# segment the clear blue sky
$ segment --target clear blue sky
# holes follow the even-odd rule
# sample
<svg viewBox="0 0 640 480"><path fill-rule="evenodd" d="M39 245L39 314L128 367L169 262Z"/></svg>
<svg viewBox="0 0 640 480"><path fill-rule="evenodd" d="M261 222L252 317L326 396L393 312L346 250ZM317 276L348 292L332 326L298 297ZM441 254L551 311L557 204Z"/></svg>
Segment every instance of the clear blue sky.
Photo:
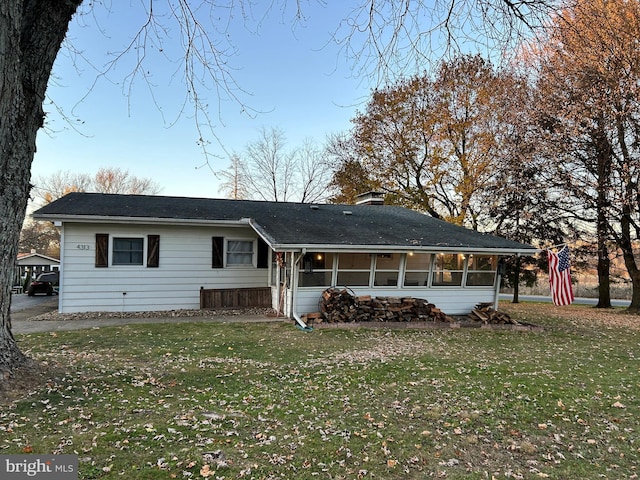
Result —
<svg viewBox="0 0 640 480"><path fill-rule="evenodd" d="M180 107L185 96L185 86L177 64L163 57L152 47L147 50L146 70L154 86L155 104L143 79L137 79L128 98L123 91L123 82L132 70L136 53L130 53L105 78L97 75L110 58L109 53L123 50L145 19L141 1L111 2L110 11L99 5L90 13L74 18L68 34L69 42L82 56L63 49L56 64L48 95L77 125L76 131L57 113L54 105L45 105L48 116L48 131L39 132L37 150L32 170L32 177L46 176L60 170L92 174L101 167L119 167L141 177L151 177L161 186L163 195L220 197L218 181L207 167L199 168L206 160L197 143L198 135L190 106L180 115ZM373 86L364 78L352 78L351 65L330 41L331 34L350 11L349 2L337 2L329 7L302 2L307 19L294 29L292 23L292 11L273 10L264 21L244 22L237 14L227 30L239 53L230 58L234 80L249 94L240 96L245 104L257 112L251 115L242 112L241 106L225 98L219 104L214 91L205 91L215 132L228 152L242 152L247 143L257 138L260 127L283 129L290 147L299 146L306 137L322 145L327 134L346 130L358 108L362 108ZM179 54L175 47L179 36L174 22L159 20L161 24L171 26L170 40L163 47L166 55L175 59ZM218 170L227 168L229 161L223 148L214 142L209 147L210 152L224 158L211 160L211 168Z"/></svg>

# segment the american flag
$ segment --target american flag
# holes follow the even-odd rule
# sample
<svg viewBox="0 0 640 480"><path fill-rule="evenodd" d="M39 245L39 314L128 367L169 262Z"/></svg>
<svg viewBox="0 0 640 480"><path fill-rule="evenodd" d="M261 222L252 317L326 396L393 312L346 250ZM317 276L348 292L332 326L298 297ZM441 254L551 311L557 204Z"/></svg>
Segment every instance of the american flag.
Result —
<svg viewBox="0 0 640 480"><path fill-rule="evenodd" d="M564 246L558 253L554 253L548 250L549 272L549 278L551 294L552 299L555 305L559 306L568 305L572 303L574 299L571 282L570 265L570 257L568 247Z"/></svg>

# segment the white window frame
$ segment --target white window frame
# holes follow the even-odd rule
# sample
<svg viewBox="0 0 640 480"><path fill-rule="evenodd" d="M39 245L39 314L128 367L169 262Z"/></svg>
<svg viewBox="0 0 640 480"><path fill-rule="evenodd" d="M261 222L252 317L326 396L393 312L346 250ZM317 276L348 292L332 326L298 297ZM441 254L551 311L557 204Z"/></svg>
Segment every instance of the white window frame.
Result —
<svg viewBox="0 0 640 480"><path fill-rule="evenodd" d="M455 289L464 288L466 280L466 273L467 259L465 254L461 253L445 252L447 253L438 253L433 256L429 285L430 288L457 288ZM438 262L443 256L454 255L457 257L457 261L462 261L460 268L453 269L445 268L439 268ZM448 282L444 279L448 276L451 278L458 275L460 276L460 281L456 283L452 282Z"/></svg>
<svg viewBox="0 0 640 480"><path fill-rule="evenodd" d="M224 238L224 264L225 268L257 268L257 240L249 238ZM238 242L251 243L252 246L251 251L251 263L229 263L229 255L234 253L230 251L229 244L233 242ZM241 253L247 254L250 252L242 252Z"/></svg>
<svg viewBox="0 0 640 480"><path fill-rule="evenodd" d="M109 235L109 266L112 267L135 268L136 267L145 267L145 261L147 254L147 243L146 239L144 235L138 235L122 234L120 235ZM115 251L114 249L115 245L115 241L119 239L134 239L142 241L141 263L115 263Z"/></svg>
<svg viewBox="0 0 640 480"><path fill-rule="evenodd" d="M472 254L467 257L466 267L467 266L464 284L465 288L491 288L495 287L497 276L497 267L499 259L497 255L489 254ZM493 284L475 285L469 285L469 278L476 274L493 274ZM474 268L470 268L475 261L476 257L492 257L492 269L485 270Z"/></svg>
<svg viewBox="0 0 640 480"><path fill-rule="evenodd" d="M303 281L305 274L304 265L301 265L298 271L298 284L299 288L306 288L310 289L322 287L327 288L335 284L336 272L336 265L338 253L317 250L319 251L307 252L315 256L320 255L324 257L326 263L326 256L331 254L331 264L325 268L313 268L313 274L321 273L324 275L329 274L329 283L326 285L301 285L305 282Z"/></svg>
<svg viewBox="0 0 640 480"><path fill-rule="evenodd" d="M373 288L398 288L400 284L401 279L402 255L399 253L375 253L373 261L373 269L371 281ZM385 274L384 273L396 273L396 280L395 284L389 285L376 285L377 273ZM379 264L383 262L379 260L388 257L394 260L392 261L397 263L397 268L379 268Z"/></svg>
<svg viewBox="0 0 640 480"><path fill-rule="evenodd" d="M343 285L350 287L371 288L373 281L373 270L374 254L366 252L340 252L337 257L336 264L336 283L339 283L341 279L340 276L341 272L360 274L367 272L368 276L368 282L365 284L357 284ZM369 259L369 264L367 269L361 268L341 268L340 259L342 255L368 255Z"/></svg>
<svg viewBox="0 0 640 480"><path fill-rule="evenodd" d="M401 284L403 289L424 289L430 287L431 278L435 254L430 252L422 252L409 252L404 255L404 259L403 268L401 274ZM423 255L427 256L428 260L426 267L420 269L410 268L410 262L409 258L415 255ZM407 285L407 274L421 274L420 280L418 281L416 285Z"/></svg>

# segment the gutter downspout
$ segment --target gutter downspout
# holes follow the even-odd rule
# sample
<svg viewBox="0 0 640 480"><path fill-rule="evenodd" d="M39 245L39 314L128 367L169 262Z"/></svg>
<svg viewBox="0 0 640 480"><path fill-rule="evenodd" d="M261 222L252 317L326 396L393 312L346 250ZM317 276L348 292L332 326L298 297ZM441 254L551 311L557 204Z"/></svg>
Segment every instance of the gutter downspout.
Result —
<svg viewBox="0 0 640 480"><path fill-rule="evenodd" d="M304 331L313 331L312 327L307 326L300 316L297 311L296 302L296 295L298 288L298 266L300 261L306 253L306 248L303 248L300 254L297 259L293 262L291 272L292 279L291 284L292 293L291 298L291 315L297 323L297 327ZM292 257L294 257L296 253L292 252Z"/></svg>
<svg viewBox="0 0 640 480"><path fill-rule="evenodd" d="M496 285L494 295L494 302L493 309L498 312L499 294L501 282L501 278L502 276L500 272L499 271L496 276Z"/></svg>

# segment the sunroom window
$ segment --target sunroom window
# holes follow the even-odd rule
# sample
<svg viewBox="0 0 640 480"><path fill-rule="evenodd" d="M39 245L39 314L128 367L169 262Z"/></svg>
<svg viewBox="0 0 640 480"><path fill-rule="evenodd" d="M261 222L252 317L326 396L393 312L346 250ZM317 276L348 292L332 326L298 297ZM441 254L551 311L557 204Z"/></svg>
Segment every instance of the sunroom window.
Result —
<svg viewBox="0 0 640 480"><path fill-rule="evenodd" d="M299 287L306 287L325 286L327 287L332 285L333 260L334 256L333 253L317 252L308 252L303 258L299 276Z"/></svg>
<svg viewBox="0 0 640 480"><path fill-rule="evenodd" d="M398 283L400 262L400 254L377 254L375 258L374 286L390 286L397 287Z"/></svg>
<svg viewBox="0 0 640 480"><path fill-rule="evenodd" d="M492 255L469 255L466 285L469 286L494 286L497 267L497 257Z"/></svg>
<svg viewBox="0 0 640 480"><path fill-rule="evenodd" d="M369 286L369 280L371 268L371 255L364 253L340 253L338 259L337 285L346 286Z"/></svg>
<svg viewBox="0 0 640 480"><path fill-rule="evenodd" d="M432 286L459 286L462 284L462 280L464 268L464 256L461 254L437 254L435 260L432 281Z"/></svg>
<svg viewBox="0 0 640 480"><path fill-rule="evenodd" d="M431 261L431 254L417 253L411 252L407 254L406 259L404 282L404 287L417 286L427 286Z"/></svg>

